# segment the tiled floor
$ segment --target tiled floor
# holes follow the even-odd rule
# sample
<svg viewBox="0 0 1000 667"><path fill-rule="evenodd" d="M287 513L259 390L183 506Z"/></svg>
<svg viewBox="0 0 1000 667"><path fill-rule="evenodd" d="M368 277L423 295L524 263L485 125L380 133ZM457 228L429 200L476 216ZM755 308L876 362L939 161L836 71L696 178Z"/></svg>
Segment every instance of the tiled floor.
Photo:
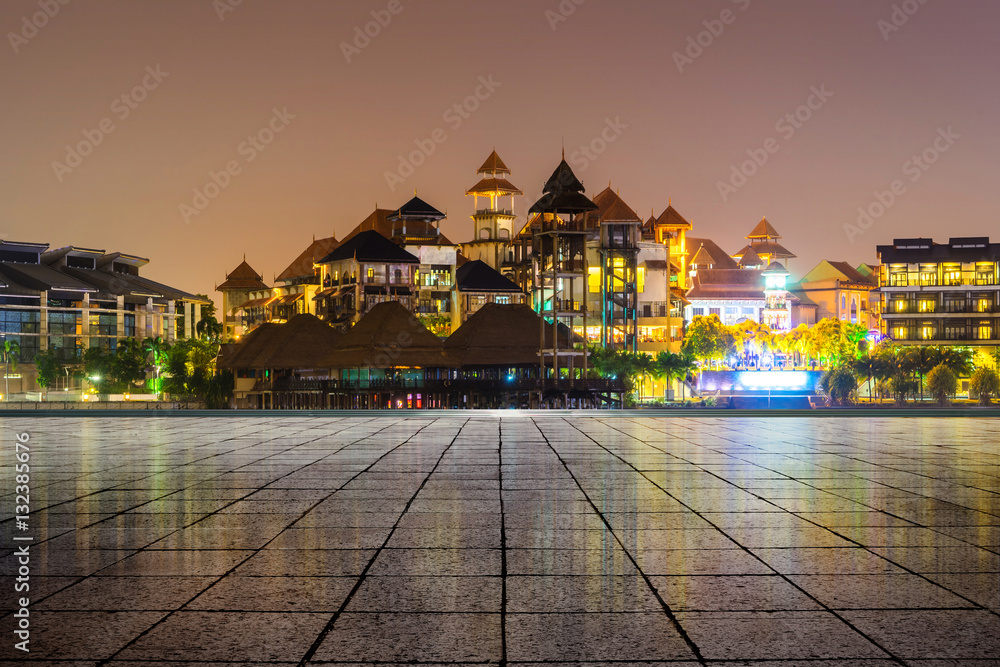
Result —
<svg viewBox="0 0 1000 667"><path fill-rule="evenodd" d="M964 419L713 419L458 413L444 417L2 419L2 601L1 664L129 666L362 663L486 664L583 663L870 666L1000 665L1000 421ZM13 535L31 535L30 655L13 650ZM13 525L13 433L31 435L31 525L26 534Z"/></svg>

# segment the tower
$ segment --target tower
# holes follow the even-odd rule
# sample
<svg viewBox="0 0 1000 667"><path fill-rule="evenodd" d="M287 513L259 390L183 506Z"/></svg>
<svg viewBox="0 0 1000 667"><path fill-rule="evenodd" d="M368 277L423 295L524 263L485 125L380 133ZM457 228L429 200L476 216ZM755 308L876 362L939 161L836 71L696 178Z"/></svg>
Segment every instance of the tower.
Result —
<svg viewBox="0 0 1000 667"><path fill-rule="evenodd" d="M592 216L599 225L599 239L601 310L601 343L604 348L629 352L636 352L638 348L638 258L642 227L642 219L610 187L595 196L594 202L600 208Z"/></svg>
<svg viewBox="0 0 1000 667"><path fill-rule="evenodd" d="M543 379L546 374L546 365L550 363L553 378L559 379L562 357L572 379L576 364L582 362L582 370L586 373L587 355L586 350L576 350L571 344L560 349L560 326L568 339L572 342L574 326L579 320L585 333L587 328L587 280L588 272L586 255L587 235L587 214L598 209L597 205L584 195L585 189L564 158L543 187L543 196L531 208L528 214L537 214L539 227L534 231L532 243L533 301L535 309L545 321L540 339L540 362ZM551 348L546 347L545 330L549 325L552 331Z"/></svg>
<svg viewBox="0 0 1000 667"><path fill-rule="evenodd" d="M790 310L787 303L787 281L789 273L781 264L775 261L762 271L765 285L765 307L763 311L763 320L773 331L787 331L790 327Z"/></svg>
<svg viewBox="0 0 1000 667"><path fill-rule="evenodd" d="M481 260L498 271L506 257L505 251L515 234L514 197L523 195L522 191L507 180L506 176L512 173L494 150L476 173L483 177L476 185L468 190L466 194L474 196L475 212L472 216L474 230L473 239L463 247L464 254L473 260ZM510 197L510 205L506 208L501 200L506 197ZM479 198L485 198L481 208Z"/></svg>
<svg viewBox="0 0 1000 667"><path fill-rule="evenodd" d="M751 249L756 255L761 265L768 267L775 262L782 263L787 269L787 260L797 257L777 242L781 237L765 216L752 231L745 238L751 243L732 256L739 262Z"/></svg>

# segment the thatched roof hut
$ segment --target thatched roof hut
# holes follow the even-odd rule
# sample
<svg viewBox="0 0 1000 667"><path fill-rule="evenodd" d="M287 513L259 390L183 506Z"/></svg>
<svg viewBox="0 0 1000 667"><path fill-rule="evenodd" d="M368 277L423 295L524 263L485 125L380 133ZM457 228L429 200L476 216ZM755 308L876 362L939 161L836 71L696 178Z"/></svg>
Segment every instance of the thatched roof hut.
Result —
<svg viewBox="0 0 1000 667"><path fill-rule="evenodd" d="M540 338L543 319L527 305L504 305L492 303L484 306L474 314L444 342L445 351L460 363L461 367L514 366L536 366L540 363L539 356ZM573 342L565 331L559 331L559 348L572 348ZM551 324L544 327L546 349L552 348L553 331Z"/></svg>
<svg viewBox="0 0 1000 667"><path fill-rule="evenodd" d="M299 314L284 324L268 323L263 324L250 333L227 354L219 357L219 369L248 370L275 369L303 369L324 368L320 363L330 352L340 338L340 333L311 314Z"/></svg>
<svg viewBox="0 0 1000 667"><path fill-rule="evenodd" d="M454 368L458 364L445 354L442 341L427 329L400 303L392 301L376 305L352 328L343 334L337 345L323 360L322 367L338 369L351 368Z"/></svg>

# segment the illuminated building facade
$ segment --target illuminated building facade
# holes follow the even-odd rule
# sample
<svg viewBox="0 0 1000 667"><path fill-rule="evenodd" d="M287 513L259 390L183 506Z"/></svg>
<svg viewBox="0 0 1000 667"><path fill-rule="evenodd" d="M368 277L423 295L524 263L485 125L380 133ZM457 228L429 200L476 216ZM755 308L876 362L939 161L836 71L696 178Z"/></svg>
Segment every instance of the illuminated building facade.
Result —
<svg viewBox="0 0 1000 667"><path fill-rule="evenodd" d="M895 239L892 245L878 246L880 311L882 333L897 342L910 345L957 345L994 348L1000 343L1000 244L990 242L988 237L951 238L948 243L938 244L929 239Z"/></svg>

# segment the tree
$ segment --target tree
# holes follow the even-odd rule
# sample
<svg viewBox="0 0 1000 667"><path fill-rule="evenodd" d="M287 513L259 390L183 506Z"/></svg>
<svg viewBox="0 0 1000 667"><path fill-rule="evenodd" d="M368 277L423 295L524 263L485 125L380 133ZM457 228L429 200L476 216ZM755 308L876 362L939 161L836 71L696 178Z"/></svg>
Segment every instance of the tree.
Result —
<svg viewBox="0 0 1000 667"><path fill-rule="evenodd" d="M682 351L700 360L710 362L720 362L735 349L735 338L731 330L723 324L717 315L709 316L696 316L689 325L682 344Z"/></svg>
<svg viewBox="0 0 1000 667"><path fill-rule="evenodd" d="M160 383L160 378L161 370L167 359L167 355L170 345L164 341L162 337L157 336L153 338L148 338L143 341L142 347L143 351L147 356L147 360L155 374L153 381L153 387L154 393L159 394L161 390Z"/></svg>
<svg viewBox="0 0 1000 667"><path fill-rule="evenodd" d="M640 377L639 388L639 394L640 402L644 397L644 385L647 376L652 376L656 371L656 364L651 355L644 353L631 354L632 358L631 363L633 372Z"/></svg>
<svg viewBox="0 0 1000 667"><path fill-rule="evenodd" d="M219 343L195 339L180 340L168 350L163 388L166 392L177 395L204 398L208 392L211 380L215 374L215 361L218 355Z"/></svg>
<svg viewBox="0 0 1000 667"><path fill-rule="evenodd" d="M834 405L846 406L852 402L857 389L857 378L847 365L839 365L828 371L821 380L820 386L828 395Z"/></svg>
<svg viewBox="0 0 1000 667"><path fill-rule="evenodd" d="M942 365L946 366L957 377L966 377L970 375L972 371L972 366L973 354L971 349L967 348L960 348L948 346L931 347L930 356L933 366Z"/></svg>
<svg viewBox="0 0 1000 667"><path fill-rule="evenodd" d="M970 388L979 395L979 405L983 406L987 406L991 405L991 399L1000 393L1000 377L995 370L991 368L981 367L974 372L971 378L970 384Z"/></svg>
<svg viewBox="0 0 1000 667"><path fill-rule="evenodd" d="M142 347L134 338L124 338L117 341L116 350L112 352L99 348L90 348L85 351L83 357L84 374L94 385L100 393L131 393L145 378L147 365Z"/></svg>
<svg viewBox="0 0 1000 667"><path fill-rule="evenodd" d="M951 368L942 363L935 367L928 373L927 380L928 389L931 393L938 401L939 405L944 406L949 395L953 395L957 390L958 382L956 375Z"/></svg>
<svg viewBox="0 0 1000 667"><path fill-rule="evenodd" d="M890 390L895 396L895 403L897 407L902 407L906 405L906 400L907 396L916 394L918 388L918 383L916 379L909 375L903 373L899 373L891 377L888 382Z"/></svg>
<svg viewBox="0 0 1000 667"><path fill-rule="evenodd" d="M65 366L62 360L54 349L48 349L37 354L35 358L35 362L37 373L37 384L47 391L55 383L57 379L63 377L65 373Z"/></svg>
<svg viewBox="0 0 1000 667"><path fill-rule="evenodd" d="M8 377L11 372L16 372L21 350L20 345L17 341L4 339L2 348L0 348L0 353L4 366L4 374L5 384L4 395L5 399L9 400L9 381Z"/></svg>

